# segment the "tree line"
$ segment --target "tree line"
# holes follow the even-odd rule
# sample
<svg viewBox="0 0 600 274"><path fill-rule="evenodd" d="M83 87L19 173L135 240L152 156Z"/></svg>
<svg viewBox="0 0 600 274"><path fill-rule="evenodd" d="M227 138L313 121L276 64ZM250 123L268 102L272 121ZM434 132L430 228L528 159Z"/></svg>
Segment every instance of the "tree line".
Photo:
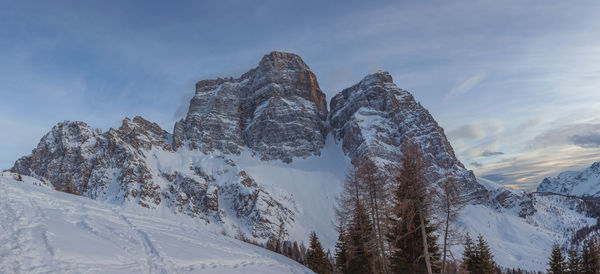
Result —
<svg viewBox="0 0 600 274"><path fill-rule="evenodd" d="M304 247L304 243L285 241L279 236L269 239L266 244L256 244L300 262L315 272L320 274L331 273L437 273L447 274L480 273L535 273L516 269L501 268L495 264L492 253L484 237L479 234L474 241L451 225L466 202L455 180L451 175L439 176L433 181L420 147L415 144L408 144L403 146L398 165L379 166L374 159L369 157L353 162L353 167L348 171L341 194L337 197L336 208L338 237L333 254L323 249L314 231L309 236L309 248ZM464 251L461 258L457 258L449 250L450 245L463 245Z"/></svg>
<svg viewBox="0 0 600 274"><path fill-rule="evenodd" d="M496 273L493 257L483 237L479 235L477 246L468 237L464 243L466 252L461 265L450 253L448 247L452 244L458 244L462 237L452 226L453 221L465 203L455 179L450 174L433 181L430 171L419 145L409 143L403 146L398 165L378 166L373 158L367 157L353 163L354 168L348 171L342 193L338 196L336 211L338 219L337 227L339 232L334 259L333 273Z"/></svg>
<svg viewBox="0 0 600 274"><path fill-rule="evenodd" d="M574 244L564 254L562 249L558 243L554 243L548 263L548 273L553 274L578 274L582 273L596 274L600 274L600 249L598 241L594 237L584 240L580 247Z"/></svg>

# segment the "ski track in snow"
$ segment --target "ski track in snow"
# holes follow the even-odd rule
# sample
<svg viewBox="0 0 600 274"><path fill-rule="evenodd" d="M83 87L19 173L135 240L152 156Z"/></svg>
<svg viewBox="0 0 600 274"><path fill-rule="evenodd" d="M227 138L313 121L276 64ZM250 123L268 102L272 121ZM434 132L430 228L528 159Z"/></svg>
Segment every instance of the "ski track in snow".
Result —
<svg viewBox="0 0 600 274"><path fill-rule="evenodd" d="M281 255L219 234L208 229L204 224L182 216L164 216L144 209L121 207L55 191L46 187L35 186L27 181L35 180L27 177L25 182L17 182L5 173L0 178L0 254L0 273L208 273L312 273L307 268Z"/></svg>

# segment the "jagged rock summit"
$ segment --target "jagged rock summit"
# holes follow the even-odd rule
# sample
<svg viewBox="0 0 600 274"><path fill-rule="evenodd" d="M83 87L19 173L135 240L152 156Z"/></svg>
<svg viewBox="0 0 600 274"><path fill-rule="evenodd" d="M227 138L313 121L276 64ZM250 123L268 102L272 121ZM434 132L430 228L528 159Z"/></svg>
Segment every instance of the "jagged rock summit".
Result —
<svg viewBox="0 0 600 274"><path fill-rule="evenodd" d="M247 233L259 238L268 237L282 223L290 223L293 219L293 212L284 206L255 182L245 171L234 164L230 159L207 157L188 158L173 151L169 142L171 135L155 124L136 116L133 120L125 118L120 128L103 132L99 129L93 129L85 123L65 121L56 125L42 139L31 155L18 159L11 170L18 173L28 175L49 182L58 190L119 204L134 203L147 208L167 207L176 212L204 219L208 222L234 222L247 229ZM226 212L235 212L234 216L228 216Z"/></svg>
<svg viewBox="0 0 600 274"><path fill-rule="evenodd" d="M544 179L541 184L537 188L537 192L548 192L552 193L582 197L600 197L600 162L595 162L589 167L581 172L573 171L568 171L560 173L557 177L551 178L549 177Z"/></svg>
<svg viewBox="0 0 600 274"><path fill-rule="evenodd" d="M401 147L408 143L414 143L419 145L423 151L426 163L429 180L436 183L450 175L458 181L462 192L474 203L488 203L488 194L485 188L477 182L472 172L465 169L456 156L442 129L426 109L408 92L397 87L389 73L381 71L366 76L359 83L343 90L332 98L330 105L331 110L329 119L335 139L342 143L343 150L354 160L360 161L366 156L376 159L380 167L388 167L398 163L401 156Z"/></svg>
<svg viewBox="0 0 600 274"><path fill-rule="evenodd" d="M428 166L428 177L436 183L449 174L456 179L473 204L489 204L488 192L456 158L443 130L410 93L397 87L387 71L368 75L358 83L342 91L331 100L329 114L325 95L320 88L315 75L297 54L272 51L263 57L258 66L237 78L198 81L186 118L176 123L172 134L162 129L156 124L139 117L124 120L120 128L103 132L82 122L61 122L44 136L32 154L17 160L11 171L47 181L57 189L119 204L132 203L149 208L165 207L175 212L201 218L209 222L220 223L234 231L239 230L261 240L287 231L304 238L307 229L297 227L315 227L327 239L334 241L335 233L331 224L333 217L333 198L340 187L349 164L367 157L373 158L384 173L389 165L398 164L402 146L409 142L420 144ZM321 203L318 210L310 209Z"/></svg>
<svg viewBox="0 0 600 274"><path fill-rule="evenodd" d="M319 87L316 77L298 55L284 52L272 52L263 57L258 66L236 79L203 80L196 84L196 93L191 101L187 117L176 124L174 130L174 149L187 145L192 149L198 149L208 154L216 150L228 154L239 154L244 146L259 154L263 160L280 160L290 163L294 157L305 157L319 154L327 135L327 106L325 95Z"/></svg>

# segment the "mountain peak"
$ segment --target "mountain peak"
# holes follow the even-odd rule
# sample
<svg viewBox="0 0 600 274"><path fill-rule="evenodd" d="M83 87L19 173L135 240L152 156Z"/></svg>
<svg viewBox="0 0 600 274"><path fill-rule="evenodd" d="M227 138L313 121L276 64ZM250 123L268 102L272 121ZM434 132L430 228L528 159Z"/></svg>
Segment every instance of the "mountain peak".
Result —
<svg viewBox="0 0 600 274"><path fill-rule="evenodd" d="M298 54L293 53L278 51L273 51L263 57L259 64L259 68L264 67L269 68L273 68L279 70L285 69L302 70L308 70L310 69Z"/></svg>
<svg viewBox="0 0 600 274"><path fill-rule="evenodd" d="M548 192L567 195L580 196L587 196L600 197L600 162L595 162L589 167L581 172L575 171L567 171L560 173L557 177L551 178L552 177L545 178L537 188L537 192Z"/></svg>
<svg viewBox="0 0 600 274"><path fill-rule="evenodd" d="M365 76L362 81L369 79L377 79L387 83L393 83L393 81L392 77L389 72L381 70L376 71L378 72L371 73Z"/></svg>
<svg viewBox="0 0 600 274"><path fill-rule="evenodd" d="M196 85L196 95L192 98L187 116L183 123L178 123L174 130L174 148L178 149L187 140L192 150L198 149L206 153L217 150L227 154L239 154L244 146L262 155L263 160L279 159L285 162L291 162L293 157L306 157L312 155L318 155L325 142L327 131L327 105L325 94L321 91L315 75L298 54L274 51L264 56L257 67L247 72L237 79L230 78L200 81ZM279 134L284 131L290 134Z"/></svg>

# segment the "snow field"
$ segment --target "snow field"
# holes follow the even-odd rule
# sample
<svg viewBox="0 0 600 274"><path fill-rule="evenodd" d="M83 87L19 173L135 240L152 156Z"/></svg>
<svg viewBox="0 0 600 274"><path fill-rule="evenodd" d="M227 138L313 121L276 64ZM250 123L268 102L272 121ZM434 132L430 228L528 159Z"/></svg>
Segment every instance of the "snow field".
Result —
<svg viewBox="0 0 600 274"><path fill-rule="evenodd" d="M10 173L2 173L0 182L0 273L38 273L42 272L75 273L233 273L237 272L252 273L312 273L308 269L292 260L264 249L219 234L217 230L189 217L174 215L166 211L153 211L138 207L118 207L86 198L55 191L47 187L33 185L37 180L23 175L24 182L17 182Z"/></svg>

